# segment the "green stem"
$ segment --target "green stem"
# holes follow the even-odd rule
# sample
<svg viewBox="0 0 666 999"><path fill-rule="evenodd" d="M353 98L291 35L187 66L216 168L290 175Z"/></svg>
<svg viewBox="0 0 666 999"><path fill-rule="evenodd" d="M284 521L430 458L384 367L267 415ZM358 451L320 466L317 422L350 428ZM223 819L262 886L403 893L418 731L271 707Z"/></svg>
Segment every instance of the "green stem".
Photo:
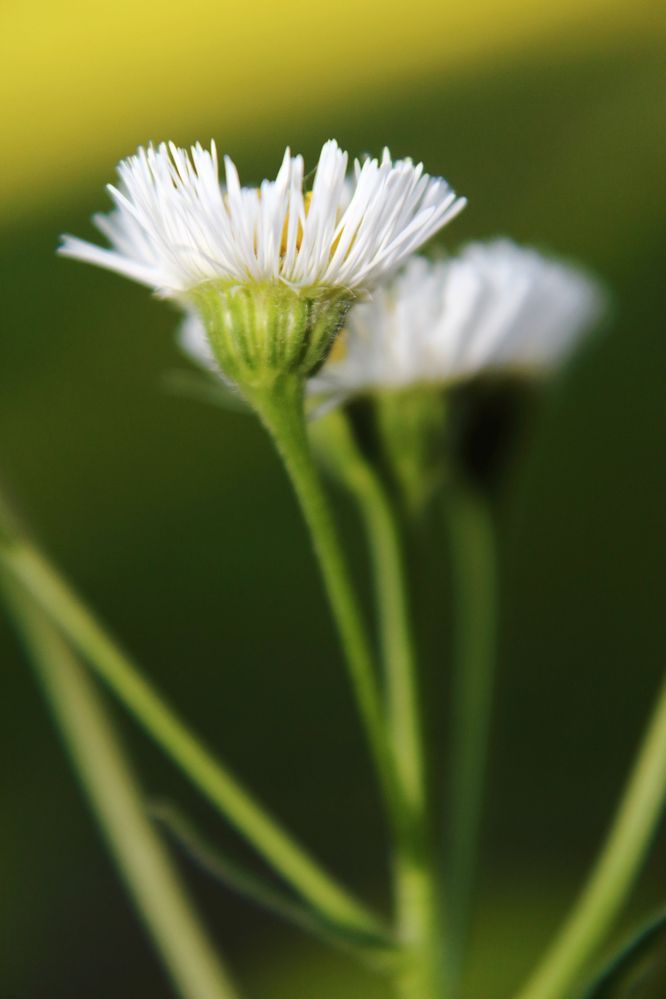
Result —
<svg viewBox="0 0 666 999"><path fill-rule="evenodd" d="M585 966L613 924L639 871L662 811L666 797L666 682L665 678L651 719L605 844L579 897L558 935L528 982L518 994L516 999L563 999L572 993Z"/></svg>
<svg viewBox="0 0 666 999"><path fill-rule="evenodd" d="M447 863L447 894L450 915L451 969L452 981L459 983L469 932L481 820L494 680L496 632L496 563L494 531L490 512L484 498L461 485L452 485L448 493L446 512L450 541L455 615L451 769L451 786L448 809L450 828Z"/></svg>
<svg viewBox="0 0 666 999"><path fill-rule="evenodd" d="M406 587L406 577L399 529L393 508L381 480L359 449L347 419L340 410L326 415L314 432L326 460L356 500L363 520L372 559L382 653L386 677L389 728L403 800L404 812L394 863L398 933L413 955L402 985L403 996L438 997L444 993L443 938L432 847L417 670Z"/></svg>
<svg viewBox="0 0 666 999"><path fill-rule="evenodd" d="M216 759L142 676L136 667L107 634L91 613L43 556L30 544L15 537L7 544L0 544L0 561L12 578L21 584L163 749L199 789L288 883L328 920L363 933L382 933L381 928L373 916L329 876L253 797L243 788L229 770Z"/></svg>
<svg viewBox="0 0 666 999"><path fill-rule="evenodd" d="M285 465L308 527L333 615L344 651L355 696L389 812L394 824L399 824L402 810L401 797L395 770L395 763L386 730L382 701L374 668L373 656L363 623L359 600L352 583L318 472L312 456L304 419L301 382L295 380L252 393L245 393L272 437Z"/></svg>
<svg viewBox="0 0 666 999"><path fill-rule="evenodd" d="M17 586L7 583L6 595L61 734L104 836L139 913L179 994L186 999L233 999L237 994L193 910L186 890L145 813L141 794L129 764L115 734L102 702L85 672L48 619Z"/></svg>
<svg viewBox="0 0 666 999"><path fill-rule="evenodd" d="M281 919L304 930L330 946L336 947L363 964L366 968L388 975L403 962L403 954L389 937L363 937L359 934L346 934L322 919L312 907L282 890L273 886L222 853L219 848L204 839L189 819L170 803L157 802L150 807L149 813L153 819L161 824L179 847L187 854L188 858L227 888Z"/></svg>

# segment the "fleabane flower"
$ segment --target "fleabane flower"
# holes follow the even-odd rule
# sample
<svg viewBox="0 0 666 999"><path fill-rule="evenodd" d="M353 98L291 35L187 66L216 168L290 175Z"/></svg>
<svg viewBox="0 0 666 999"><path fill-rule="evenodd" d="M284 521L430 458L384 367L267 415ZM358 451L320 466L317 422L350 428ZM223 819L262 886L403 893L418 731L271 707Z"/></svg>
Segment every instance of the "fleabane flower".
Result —
<svg viewBox="0 0 666 999"><path fill-rule="evenodd" d="M264 180L259 187L242 187L233 161L224 157L224 183L220 183L215 145L209 151L196 144L189 152L170 144L144 148L118 165L119 185L108 188L116 208L109 215L97 215L93 221L112 246L106 249L66 235L59 252L124 274L200 315L215 356L223 372L244 390L290 371L304 378L322 362L354 299L365 294L456 215L465 204L443 180L431 177L409 159L392 161L387 149L381 159L357 160L348 174L348 155L331 140L323 145L310 191L304 188L304 159L286 152L275 181Z"/></svg>
<svg viewBox="0 0 666 999"><path fill-rule="evenodd" d="M456 256L432 262L415 256L392 282L376 291L371 300L357 305L349 317L346 332L326 364L310 383L311 391L337 396L405 389L420 385L441 386L492 373L543 374L562 363L581 337L600 318L604 299L598 284L579 269L502 238L491 242L469 244Z"/></svg>
<svg viewBox="0 0 666 999"><path fill-rule="evenodd" d="M538 252L502 239L469 245L456 256L434 262L414 257L399 275L350 312L345 335L338 340L325 366L308 382L311 393L326 401L315 408L315 414L358 395L370 399L377 441L408 511L418 517L447 475L460 474L465 458L453 440L462 428L461 417L473 420L473 406L457 407L462 398L449 392L450 387L470 380L498 374L532 377L547 373L563 361L581 337L600 318L604 298L597 283L575 267L544 257ZM326 442L326 428L316 431L321 448ZM489 451L500 453L488 439ZM447 419L456 408L456 418Z"/></svg>

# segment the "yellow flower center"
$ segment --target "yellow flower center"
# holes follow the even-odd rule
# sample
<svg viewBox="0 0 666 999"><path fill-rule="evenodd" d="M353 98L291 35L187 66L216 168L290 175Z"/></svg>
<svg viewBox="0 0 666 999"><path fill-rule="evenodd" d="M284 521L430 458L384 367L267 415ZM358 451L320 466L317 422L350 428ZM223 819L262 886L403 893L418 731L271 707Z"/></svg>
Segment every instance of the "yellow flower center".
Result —
<svg viewBox="0 0 666 999"><path fill-rule="evenodd" d="M290 218L287 212L283 226L281 235L280 254L282 258L286 257ZM307 218L309 212L312 199L312 190L304 193L303 197L304 205L304 213ZM303 229L300 219L299 221L296 236L296 250L299 251L302 245L303 233ZM340 233L334 240L330 248L329 256L332 258L340 241L342 233ZM257 187L256 192L258 198L261 199L261 190ZM255 252L256 250L256 240L255 242Z"/></svg>
<svg viewBox="0 0 666 999"><path fill-rule="evenodd" d="M285 257L287 250L287 243L289 223L289 215L287 214L282 231L280 251L280 256ZM307 218L312 198L312 191L304 193L304 209L305 215ZM300 251L303 235L303 229L300 220L299 221L296 239L296 249Z"/></svg>

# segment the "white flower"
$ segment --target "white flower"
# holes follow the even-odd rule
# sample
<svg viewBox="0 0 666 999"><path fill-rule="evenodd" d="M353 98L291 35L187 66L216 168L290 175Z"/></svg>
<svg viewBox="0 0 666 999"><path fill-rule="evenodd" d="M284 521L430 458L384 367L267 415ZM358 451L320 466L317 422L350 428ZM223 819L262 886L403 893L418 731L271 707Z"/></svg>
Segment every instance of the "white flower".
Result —
<svg viewBox="0 0 666 999"><path fill-rule="evenodd" d="M279 281L294 289L333 288L364 292L406 259L465 206L443 179L432 178L409 159L392 162L386 149L381 160L356 161L351 177L347 175L348 155L332 140L323 146L310 192L304 192L304 162L287 150L275 181L264 180L259 188L242 188L233 162L225 156L225 184L220 184L215 146L209 151L196 144L189 153L173 144L144 148L118 165L119 185L108 189L116 208L110 214L95 216L94 223L111 244L111 250L66 235L59 252L121 273L172 298L210 281L244 285Z"/></svg>
<svg viewBox="0 0 666 999"><path fill-rule="evenodd" d="M337 343L329 360L310 382L311 391L343 396L352 393L406 387L421 383L448 384L486 372L509 371L539 373L562 361L581 335L599 319L604 298L598 285L581 271L504 239L467 245L459 255L434 262L415 257L390 285L377 289L371 301L359 303L349 314L346 334Z"/></svg>

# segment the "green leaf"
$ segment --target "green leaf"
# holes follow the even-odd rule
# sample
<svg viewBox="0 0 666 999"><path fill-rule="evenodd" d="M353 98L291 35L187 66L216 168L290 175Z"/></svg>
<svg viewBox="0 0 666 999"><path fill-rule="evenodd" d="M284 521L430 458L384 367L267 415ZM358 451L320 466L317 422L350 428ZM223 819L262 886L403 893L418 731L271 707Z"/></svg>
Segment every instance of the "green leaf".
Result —
<svg viewBox="0 0 666 999"><path fill-rule="evenodd" d="M353 954L376 969L393 968L400 955L397 943L389 936L363 934L327 920L316 910L266 881L224 855L198 832L188 818L169 802L154 802L149 805L149 815L162 825L178 846L201 868L228 888L266 910L329 944L339 947Z"/></svg>
<svg viewBox="0 0 666 999"><path fill-rule="evenodd" d="M659 955L664 956L663 948L666 943L666 910L663 910L636 933L620 948L584 993L583 999L620 999L627 996L638 978L642 978L649 970Z"/></svg>

